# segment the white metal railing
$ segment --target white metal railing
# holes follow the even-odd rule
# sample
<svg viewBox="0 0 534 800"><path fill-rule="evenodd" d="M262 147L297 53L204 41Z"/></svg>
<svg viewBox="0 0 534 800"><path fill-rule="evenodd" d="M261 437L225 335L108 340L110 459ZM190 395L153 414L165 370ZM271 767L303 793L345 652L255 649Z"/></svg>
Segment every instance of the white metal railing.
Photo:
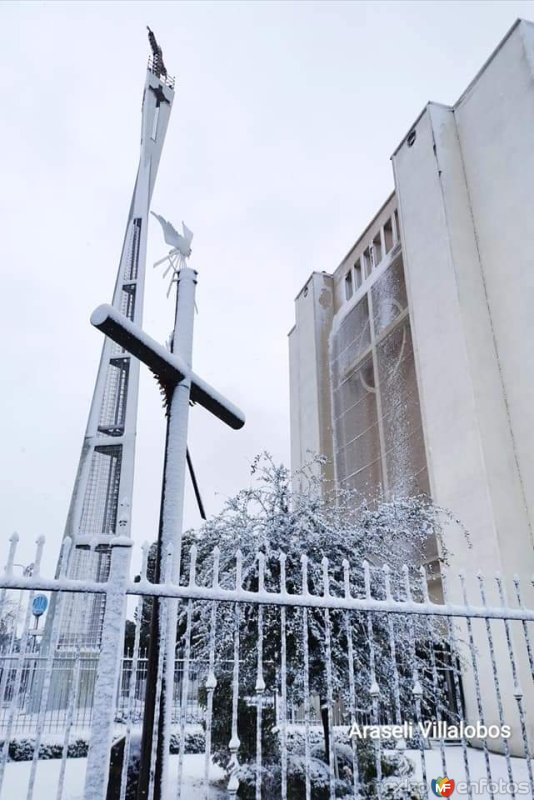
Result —
<svg viewBox="0 0 534 800"><path fill-rule="evenodd" d="M390 595L382 599L372 597L370 587L358 597L351 592L348 574L349 564L343 565L347 572L346 592L342 595L332 595L326 585L323 594L313 594L307 591L297 594L284 591L249 591L238 585L228 588L221 587L215 574L212 585L202 586L195 582L194 572L186 584L170 583L155 584L146 580L126 582L122 590L124 595L203 600L285 606L323 608L359 611L369 611L399 614L410 614L468 618L521 620L527 622L534 622L534 610L523 606L493 605L472 603L466 599L465 603L435 603L428 598L416 601L405 596L396 598ZM49 579L39 575L29 577L6 575L1 578L0 586L5 590L12 589L55 592L107 594L115 590L115 584L111 581L100 582L62 577ZM129 539L127 545L118 537L114 537L118 542L112 546L121 547L130 546ZM239 550L236 554L236 565L243 559ZM308 557L302 556L303 571ZM324 568L328 570L328 559L324 559ZM497 574L495 580L500 580Z"/></svg>
<svg viewBox="0 0 534 800"><path fill-rule="evenodd" d="M14 575L17 541L12 538L4 574L0 578L0 610L14 589L24 594L24 621L20 621L9 652L0 653L0 799L14 796L36 798L42 757L53 754L58 800L73 793L70 756L84 756L82 728L88 728L88 760L76 762L86 766L85 784L76 790L87 800L105 800L110 780L119 800L130 797L143 708L146 658L140 647L144 600L156 596L180 600L170 728L165 731L165 747L170 753L170 780L174 796L191 797L193 772L205 798L216 796L213 780L223 774L213 759L224 766L228 797L236 797L240 786L247 783L256 798L313 797L320 784L332 799L342 790L354 797L386 797L386 765L392 754L381 741L362 741L348 733L352 725L412 725L404 751L395 751L413 767L398 766L398 779L425 786L436 774L465 776L467 797L476 797L482 781L490 787L486 796L497 797L491 786L500 775L515 797L521 785L534 795L532 738L534 734L534 613L531 584L522 586L518 578L460 576L451 590L452 576L442 575L445 603L430 601L425 571L405 568L400 575L372 566L341 564L342 588L335 594L329 577L339 567L324 560L317 566L303 556L299 565L289 563L284 554L237 554L232 568L219 575L219 550L210 553L211 567L197 569L198 553L193 547L184 557L181 582L156 585L148 582L146 547L139 582L129 580L131 540L112 537L110 579L103 584L64 577L46 578L40 572L44 540L38 540L32 576ZM62 610L70 592L95 592L106 597L104 636L98 652L66 651L58 645ZM55 592L54 620L48 620L48 638L38 647L31 621L31 603L36 591ZM127 657L123 653L127 595L137 597L133 646ZM124 761L109 772L110 745L119 734L123 740ZM464 727L477 723L480 734L494 726L497 735L467 736ZM455 749L450 748L445 734L455 725L461 732ZM309 590L309 571L320 574L320 594ZM23 737L27 767L14 763ZM427 739L421 731L434 720L443 724ZM66 539L61 564L67 565L71 543Z"/></svg>
<svg viewBox="0 0 534 800"><path fill-rule="evenodd" d="M154 72L161 82L162 82L170 88L174 90L175 86L175 78L162 71L162 62L161 58L156 59L151 55L148 59L147 67L150 71Z"/></svg>
<svg viewBox="0 0 534 800"><path fill-rule="evenodd" d="M99 660L99 650L77 650L58 651L53 661L48 704L44 718L44 731L48 733L63 732L68 712L73 732L78 736L87 734L91 725L96 674ZM48 661L48 656L37 651L25 653L21 668L21 679L15 705L12 727L13 737L31 736L35 728L36 716L39 710L39 688L42 684ZM147 678L147 656L145 651L134 661L133 652L122 657L115 704L115 719L117 731L130 719L137 725L142 720ZM15 649L0 654L0 739L13 701L17 668L20 655L15 641ZM200 722L203 717L198 698L202 665L191 664L190 689L188 700L188 721ZM174 698L180 696L183 676L183 659L176 659ZM173 717L175 722L178 717L178 705L175 701Z"/></svg>

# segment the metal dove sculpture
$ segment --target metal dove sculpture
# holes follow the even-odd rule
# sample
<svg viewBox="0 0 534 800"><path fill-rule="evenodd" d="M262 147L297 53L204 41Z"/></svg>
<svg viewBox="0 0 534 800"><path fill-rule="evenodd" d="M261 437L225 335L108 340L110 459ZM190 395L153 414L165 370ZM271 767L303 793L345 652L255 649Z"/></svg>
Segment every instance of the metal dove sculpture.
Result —
<svg viewBox="0 0 534 800"><path fill-rule="evenodd" d="M165 242L171 246L175 250L179 252L184 258L188 258L191 253L191 242L194 234L188 229L186 225L182 222L183 235L179 234L171 223L161 216L151 211L150 213L158 220L162 228Z"/></svg>

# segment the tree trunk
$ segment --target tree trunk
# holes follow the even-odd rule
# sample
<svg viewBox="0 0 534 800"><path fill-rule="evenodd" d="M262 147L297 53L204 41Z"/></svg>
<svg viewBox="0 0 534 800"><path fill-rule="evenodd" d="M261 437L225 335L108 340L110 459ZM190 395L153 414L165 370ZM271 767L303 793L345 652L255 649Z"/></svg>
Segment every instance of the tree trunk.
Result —
<svg viewBox="0 0 534 800"><path fill-rule="evenodd" d="M320 697L320 706L321 718L323 727L326 761L330 767L330 732L329 723L328 706L327 701Z"/></svg>

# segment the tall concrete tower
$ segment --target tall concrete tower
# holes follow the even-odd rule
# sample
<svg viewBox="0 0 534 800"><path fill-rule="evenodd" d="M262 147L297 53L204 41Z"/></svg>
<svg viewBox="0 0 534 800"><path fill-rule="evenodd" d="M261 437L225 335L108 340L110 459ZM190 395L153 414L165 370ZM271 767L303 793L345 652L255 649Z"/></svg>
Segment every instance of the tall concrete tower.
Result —
<svg viewBox="0 0 534 800"><path fill-rule="evenodd" d="M70 537L73 543L68 566L68 577L103 581L107 579L110 561L109 538L116 535L129 535L133 484L139 373L139 361L107 337L104 343L64 535ZM114 290L112 304L138 326L142 324L148 220L151 199L174 96L174 79L168 77L163 61L161 50L149 28L149 39L152 51L147 68L142 107L141 153ZM58 644L60 648L83 647L97 647L100 641L105 599L99 595L69 595L64 603ZM51 608L49 625L55 611Z"/></svg>

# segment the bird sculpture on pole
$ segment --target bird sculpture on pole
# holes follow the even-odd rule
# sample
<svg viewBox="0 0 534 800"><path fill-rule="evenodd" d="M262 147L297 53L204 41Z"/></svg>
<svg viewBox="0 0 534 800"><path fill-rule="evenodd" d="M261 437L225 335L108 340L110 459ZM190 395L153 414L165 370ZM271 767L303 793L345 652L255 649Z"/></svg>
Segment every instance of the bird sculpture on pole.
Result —
<svg viewBox="0 0 534 800"><path fill-rule="evenodd" d="M179 234L171 223L161 216L151 211L150 213L158 220L162 228L165 242L170 245L172 249L176 251L186 259L191 255L191 242L193 237L193 233L182 221L182 227L183 235Z"/></svg>
<svg viewBox="0 0 534 800"><path fill-rule="evenodd" d="M156 267L166 262L169 263L163 274L164 278L172 268L172 274L167 293L168 298L173 284L177 279L177 274L181 267L186 266L186 261L191 254L191 243L193 236L193 232L182 222L183 235L179 234L171 223L161 216L151 211L150 213L159 221L162 228L165 241L171 248L168 253L164 258L157 261L153 266Z"/></svg>

